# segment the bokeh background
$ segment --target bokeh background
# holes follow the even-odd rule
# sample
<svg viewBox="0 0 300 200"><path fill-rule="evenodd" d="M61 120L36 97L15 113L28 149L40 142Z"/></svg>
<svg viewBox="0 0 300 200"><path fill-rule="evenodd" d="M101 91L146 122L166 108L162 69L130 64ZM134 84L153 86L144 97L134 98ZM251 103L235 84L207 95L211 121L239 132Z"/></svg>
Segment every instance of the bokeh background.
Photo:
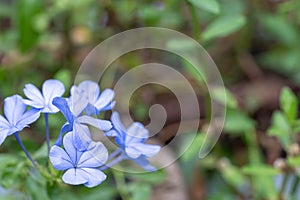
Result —
<svg viewBox="0 0 300 200"><path fill-rule="evenodd" d="M153 57L166 58L166 63L175 63L197 89L201 110L205 111L199 120L199 132L190 149L172 166L151 174L124 174L120 172L109 172L112 177L100 186L93 189L66 186L56 177L52 178L42 169L38 171L31 168L13 138L7 139L0 149L0 196L4 199L104 199L144 200L179 199L298 199L298 166L300 166L299 148L297 136L299 124L299 119L286 120L291 112L297 113L297 95L300 84L300 0L148 0L143 1L123 0L0 0L0 104L2 108L4 98L16 93L21 94L25 83L32 83L40 86L46 79L55 78L61 80L68 89L72 84L80 64L88 53L102 41L120 32L133 28L149 26L170 28L185 34L197 40L209 53L218 67L227 89L227 113L223 133L213 151L204 159L198 159L197 155L209 118L210 107L209 100L203 91L203 81L184 61L160 51L152 51L132 52L117 60L114 65L118 66L118 70L111 70L101 84L102 88L113 86L117 77L133 67L147 62ZM159 103L165 107L168 114L167 122L163 130L153 138L164 145L171 141L180 120L179 106L174 95L167 89L157 86L147 86L138 91L132 101L131 112L133 118L146 124L149 122L148 109L151 105ZM35 158L48 163L45 154L43 119L22 134L22 139ZM62 116L50 116L52 136L58 133L63 121ZM283 87L290 88L289 92L279 95ZM184 43L178 40L177 47L185 48ZM282 109L281 114L274 116L275 111ZM167 157L174 156L171 151Z"/></svg>

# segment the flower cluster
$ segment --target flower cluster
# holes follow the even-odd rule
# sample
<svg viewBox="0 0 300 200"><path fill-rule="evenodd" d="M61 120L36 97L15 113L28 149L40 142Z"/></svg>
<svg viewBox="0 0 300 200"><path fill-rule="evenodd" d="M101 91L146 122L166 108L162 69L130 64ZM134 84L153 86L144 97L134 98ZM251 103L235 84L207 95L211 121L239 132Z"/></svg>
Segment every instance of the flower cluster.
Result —
<svg viewBox="0 0 300 200"><path fill-rule="evenodd" d="M157 169L149 163L148 158L152 157L160 151L160 146L144 143L149 137L149 132L141 123L135 122L126 129L122 123L119 115L115 110L111 116L111 120L98 119L97 117L101 112L114 109L115 104L114 97L115 95L113 90L107 89L101 92L97 83L87 80L82 82L77 86L72 86L70 92L70 97L66 98L62 97L65 91L65 87L60 81L51 79L44 82L41 92L36 86L29 84L25 85L24 92L27 99L23 99L20 95L15 95L5 98L4 103L4 116L0 115L0 145L3 143L7 136L14 135L21 148L34 165L37 165L26 149L19 137L18 133L34 122L40 117L41 113L44 114L46 129L46 140L48 148L50 161L55 169L64 171L62 179L65 183L75 185L83 184L87 187L93 187L98 185L106 179L106 175L102 172L123 160L131 160L138 164L146 171L153 171ZM60 111L64 116L66 121L63 125L54 145L50 147L50 137L48 123L48 114L56 113ZM90 125L104 132L105 137L113 137L118 147L114 152L109 153L105 145L98 141L93 141L90 130Z"/></svg>

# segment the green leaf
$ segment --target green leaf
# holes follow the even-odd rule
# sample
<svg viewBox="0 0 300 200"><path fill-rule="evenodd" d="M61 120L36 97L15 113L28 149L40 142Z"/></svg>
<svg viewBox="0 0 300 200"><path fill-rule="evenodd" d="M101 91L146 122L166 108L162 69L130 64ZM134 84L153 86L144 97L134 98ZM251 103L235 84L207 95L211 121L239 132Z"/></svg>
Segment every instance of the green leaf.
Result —
<svg viewBox="0 0 300 200"><path fill-rule="evenodd" d="M225 88L217 87L219 88L214 88L211 93L213 99L217 101L230 108L234 108L233 109L238 107L238 105L237 101L231 92Z"/></svg>
<svg viewBox="0 0 300 200"><path fill-rule="evenodd" d="M256 165L250 165L244 166L241 171L247 175L251 175L268 176L274 176L279 174L280 172L279 170L267 165L260 164Z"/></svg>
<svg viewBox="0 0 300 200"><path fill-rule="evenodd" d="M242 15L229 15L227 16L221 16L219 17L214 21L210 24L208 26L204 31L202 35L202 40L205 41L206 41L210 40L214 38L223 37L231 34L237 31L246 24L246 18Z"/></svg>
<svg viewBox="0 0 300 200"><path fill-rule="evenodd" d="M236 134L240 134L245 132L252 131L255 127L255 122L245 114L242 112L236 109L228 109L226 115L224 127L224 129L227 133Z"/></svg>
<svg viewBox="0 0 300 200"><path fill-rule="evenodd" d="M34 25L36 17L36 13L37 15L41 10L41 1L37 0L18 0L17 3L16 11L17 15L17 25L19 36L19 47L22 52L25 52L31 49L36 43L38 39L39 34L38 33L35 29Z"/></svg>
<svg viewBox="0 0 300 200"><path fill-rule="evenodd" d="M286 148L290 145L290 141L289 136L291 132L291 128L286 118L283 114L283 113L279 111L275 111L272 116L272 123L271 127L267 130L267 133L272 136L276 136L284 147Z"/></svg>
<svg viewBox="0 0 300 200"><path fill-rule="evenodd" d="M58 71L54 76L55 79L59 80L64 84L66 88L69 88L71 84L71 72L67 69L62 69Z"/></svg>
<svg viewBox="0 0 300 200"><path fill-rule="evenodd" d="M190 3L196 7L197 7L206 11L211 12L215 14L221 13L220 12L220 6L217 0L188 0Z"/></svg>
<svg viewBox="0 0 300 200"><path fill-rule="evenodd" d="M151 192L151 186L147 184L131 183L133 184L130 184L128 188L129 190L132 194L132 200L148 200L150 198Z"/></svg>
<svg viewBox="0 0 300 200"><path fill-rule="evenodd" d="M222 176L226 182L233 186L237 188L241 187L241 185L245 184L247 180L246 176L242 174L240 169L237 167L228 162L227 164L227 160L220 160L224 163L222 164L220 164L220 171Z"/></svg>
<svg viewBox="0 0 300 200"><path fill-rule="evenodd" d="M156 184L160 183L164 181L166 177L166 172L163 170L159 170L154 172L148 173L132 174L128 176L136 181L142 182L150 184Z"/></svg>
<svg viewBox="0 0 300 200"><path fill-rule="evenodd" d="M283 111L287 117L289 121L289 122L293 122L296 119L297 115L298 106L298 102L297 98L289 88L286 87L282 89L280 97L280 106Z"/></svg>
<svg viewBox="0 0 300 200"><path fill-rule="evenodd" d="M299 167L300 165L300 156L295 156L297 157L288 157L287 162L288 164L295 167Z"/></svg>

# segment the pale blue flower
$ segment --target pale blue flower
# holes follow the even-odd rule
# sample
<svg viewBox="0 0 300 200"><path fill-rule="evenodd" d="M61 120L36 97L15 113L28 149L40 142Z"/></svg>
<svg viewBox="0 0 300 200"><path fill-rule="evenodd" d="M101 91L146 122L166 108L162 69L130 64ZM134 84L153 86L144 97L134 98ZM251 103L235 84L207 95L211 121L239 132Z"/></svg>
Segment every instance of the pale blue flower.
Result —
<svg viewBox="0 0 300 200"><path fill-rule="evenodd" d="M151 165L147 159L154 156L160 151L161 147L157 145L145 144L145 142L149 137L149 132L141 123L137 122L130 125L128 129L124 127L117 112L113 112L111 117L111 121L113 125L113 129L105 133L106 136L115 137L115 141L120 147L123 151L124 155L129 159L133 160L147 171L152 171L156 169Z"/></svg>
<svg viewBox="0 0 300 200"><path fill-rule="evenodd" d="M87 187L93 187L98 185L102 183L106 179L106 175L98 168L103 165L107 162L108 156L108 152L104 145L100 142L91 142L85 151L79 151L74 144L73 138L74 131L66 134L63 140L64 149L60 147L55 145L51 148L49 156L51 162L54 168L58 170L66 170L63 175L62 179L65 183L73 185L78 185L83 184ZM84 131L88 131L88 128L86 126L86 130Z"/></svg>
<svg viewBox="0 0 300 200"><path fill-rule="evenodd" d="M46 113L55 113L59 111L57 107L52 104L53 99L56 97L60 97L64 94L65 90L65 88L62 82L61 82L57 80L51 79L44 82L42 88L42 94L41 92L37 87L32 84L26 84L24 90L23 90L25 95L28 99L24 99L24 103L34 108L41 109L41 112Z"/></svg>
<svg viewBox="0 0 300 200"><path fill-rule="evenodd" d="M74 100L71 107L72 107L76 114L72 112L66 99L60 97L56 97L55 99L54 97L53 103L61 112L65 117L67 121L62 128L58 141L55 143L60 146L62 135L65 131L71 131L75 129L77 134L73 134L74 138L74 142L77 149L81 150L85 150L86 146L90 141L91 143L91 137L84 131L79 131L81 130L88 125L94 126L100 130L107 131L111 129L112 127L111 122L107 120L96 119L96 118L87 115L79 116L79 114L81 109L81 105L84 104L84 99L82 103L80 100L78 104L74 104Z"/></svg>
<svg viewBox="0 0 300 200"><path fill-rule="evenodd" d="M39 109L32 108L28 110L26 110L26 105L23 101L22 97L18 95L13 95L13 96L5 98L4 103L4 113L6 118L4 118L1 114L0 117L0 145L2 144L6 137L18 132L22 130L30 124L34 122L39 118L40 114L40 113Z"/></svg>
<svg viewBox="0 0 300 200"><path fill-rule="evenodd" d="M98 84L95 82L88 80L82 82L77 86L72 86L71 91L71 95L70 100L77 100L79 96L80 100L86 99L86 104L80 104L85 107L79 107L84 109L87 115L98 114L102 111L110 110L114 107L115 103L113 99L115 95L114 91L110 89L106 89L100 93L100 89Z"/></svg>

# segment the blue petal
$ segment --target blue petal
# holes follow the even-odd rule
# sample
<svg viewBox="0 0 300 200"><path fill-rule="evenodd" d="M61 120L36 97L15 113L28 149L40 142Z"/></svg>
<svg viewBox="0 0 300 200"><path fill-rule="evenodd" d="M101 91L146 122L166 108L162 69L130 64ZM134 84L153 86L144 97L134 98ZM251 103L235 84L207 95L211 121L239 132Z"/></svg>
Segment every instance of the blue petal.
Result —
<svg viewBox="0 0 300 200"><path fill-rule="evenodd" d="M0 129L3 128L7 129L10 128L11 125L9 123L1 114L0 116Z"/></svg>
<svg viewBox="0 0 300 200"><path fill-rule="evenodd" d="M84 171L78 168L72 168L68 170L63 174L62 179L65 183L73 185L78 185L83 184L88 182L89 178L89 174L88 174Z"/></svg>
<svg viewBox="0 0 300 200"><path fill-rule="evenodd" d="M19 120L26 109L26 104L24 104L22 97L18 95L13 95L13 96L5 98L4 103L4 112L8 122L12 125L14 126Z"/></svg>
<svg viewBox="0 0 300 200"><path fill-rule="evenodd" d="M95 106L99 111L104 110L104 108L111 104L113 99L115 95L114 91L110 89L105 89L100 95L96 103L95 102ZM112 109L114 105L113 103L113 106L111 106Z"/></svg>
<svg viewBox="0 0 300 200"><path fill-rule="evenodd" d="M124 139L125 139L125 137L124 133L126 133L126 130L121 121L118 112L113 112L112 116L111 117L111 121L113 125L113 128L120 134L118 135Z"/></svg>
<svg viewBox="0 0 300 200"><path fill-rule="evenodd" d="M90 132L87 126L85 125L75 123L73 129L73 141L74 145L78 151L85 151L89 148L90 144L92 141Z"/></svg>
<svg viewBox="0 0 300 200"><path fill-rule="evenodd" d="M0 128L0 145L3 143L7 136L7 134L8 130L5 131L7 132L3 132Z"/></svg>
<svg viewBox="0 0 300 200"><path fill-rule="evenodd" d="M64 170L69 169L74 167L74 165L68 154L62 148L55 145L51 147L49 154L49 158L54 168L58 170Z"/></svg>
<svg viewBox="0 0 300 200"><path fill-rule="evenodd" d="M77 162L78 155L77 155L78 153L74 145L73 138L73 132L69 132L64 136L63 141L64 148L66 152L70 158L72 162L75 165Z"/></svg>
<svg viewBox="0 0 300 200"><path fill-rule="evenodd" d="M62 146L62 140L63 134L69 131L72 131L72 127L70 130L70 125L67 121L62 127L58 138L55 143L55 145L60 146Z"/></svg>
<svg viewBox="0 0 300 200"><path fill-rule="evenodd" d="M50 113L54 113L58 112L58 108L52 104L53 99L56 97L60 97L64 94L65 90L65 88L62 82L61 82L57 80L51 79L46 81L45 81L42 87L43 96L44 96L45 107L42 112Z"/></svg>
<svg viewBox="0 0 300 200"><path fill-rule="evenodd" d="M88 102L93 105L94 103L95 105L95 103L98 98L100 93L100 89L98 84L95 82L89 80L85 80L87 81L84 81L78 85L78 89L79 88L84 91L85 91L86 94L88 98Z"/></svg>
<svg viewBox="0 0 300 200"><path fill-rule="evenodd" d="M89 102L88 99L88 97L85 91L80 89L77 88L79 87L73 86L71 89L71 95L68 100L69 100L69 105L72 112L76 117L80 115L87 106Z"/></svg>
<svg viewBox="0 0 300 200"><path fill-rule="evenodd" d="M77 167L83 168L84 167L90 168L95 167L99 167L103 165L107 162L108 156L108 152L105 146L100 142L92 142L93 148L86 151L82 154L77 164Z"/></svg>
<svg viewBox="0 0 300 200"><path fill-rule="evenodd" d="M40 115L40 110L38 109L32 108L30 109L23 114L17 123L15 127L20 131L24 128L30 124L34 122L38 119Z"/></svg>
<svg viewBox="0 0 300 200"><path fill-rule="evenodd" d="M24 99L24 103L35 108L43 108L45 104L44 103L44 99L41 93L37 87L32 84L26 84L24 89L23 90L24 93L27 98L31 100Z"/></svg>
<svg viewBox="0 0 300 200"><path fill-rule="evenodd" d="M100 111L104 111L111 110L113 109L116 103L116 101L114 101L110 103L104 107L98 110L98 115Z"/></svg>
<svg viewBox="0 0 300 200"><path fill-rule="evenodd" d="M128 156L132 158L136 158L140 156L141 155L145 155L147 157L152 157L158 153L160 151L161 147L157 145L148 144L138 143L131 143L130 146L126 146L126 148L125 150Z"/></svg>
<svg viewBox="0 0 300 200"><path fill-rule="evenodd" d="M117 131L116 133L116 130L112 129L112 130L105 132L105 136L110 137L117 137L119 135Z"/></svg>
<svg viewBox="0 0 300 200"><path fill-rule="evenodd" d="M145 171L152 172L157 170L156 167L152 166L145 156L140 156L139 158L132 160L144 169Z"/></svg>
<svg viewBox="0 0 300 200"><path fill-rule="evenodd" d="M65 99L61 97L55 97L52 102L54 106L55 105L58 108L65 117L68 122L69 122L70 126L73 126L74 118L74 117L72 113L70 110L69 106L66 100L67 99Z"/></svg>
<svg viewBox="0 0 300 200"><path fill-rule="evenodd" d="M95 127L101 130L106 131L110 130L112 127L112 125L110 121L106 120L104 120L96 119L90 116L85 115L85 116L78 117L75 121L81 124L87 124Z"/></svg>
<svg viewBox="0 0 300 200"><path fill-rule="evenodd" d="M143 141L149 137L149 131L143 126L144 125L138 122L134 122L127 130L126 141L126 143L134 142L138 142Z"/></svg>
<svg viewBox="0 0 300 200"><path fill-rule="evenodd" d="M91 188L89 187L94 187L100 184L106 179L106 175L100 170L99 169L87 168L81 168L81 170L85 171L86 175L88 179L88 182L84 183L85 186Z"/></svg>

